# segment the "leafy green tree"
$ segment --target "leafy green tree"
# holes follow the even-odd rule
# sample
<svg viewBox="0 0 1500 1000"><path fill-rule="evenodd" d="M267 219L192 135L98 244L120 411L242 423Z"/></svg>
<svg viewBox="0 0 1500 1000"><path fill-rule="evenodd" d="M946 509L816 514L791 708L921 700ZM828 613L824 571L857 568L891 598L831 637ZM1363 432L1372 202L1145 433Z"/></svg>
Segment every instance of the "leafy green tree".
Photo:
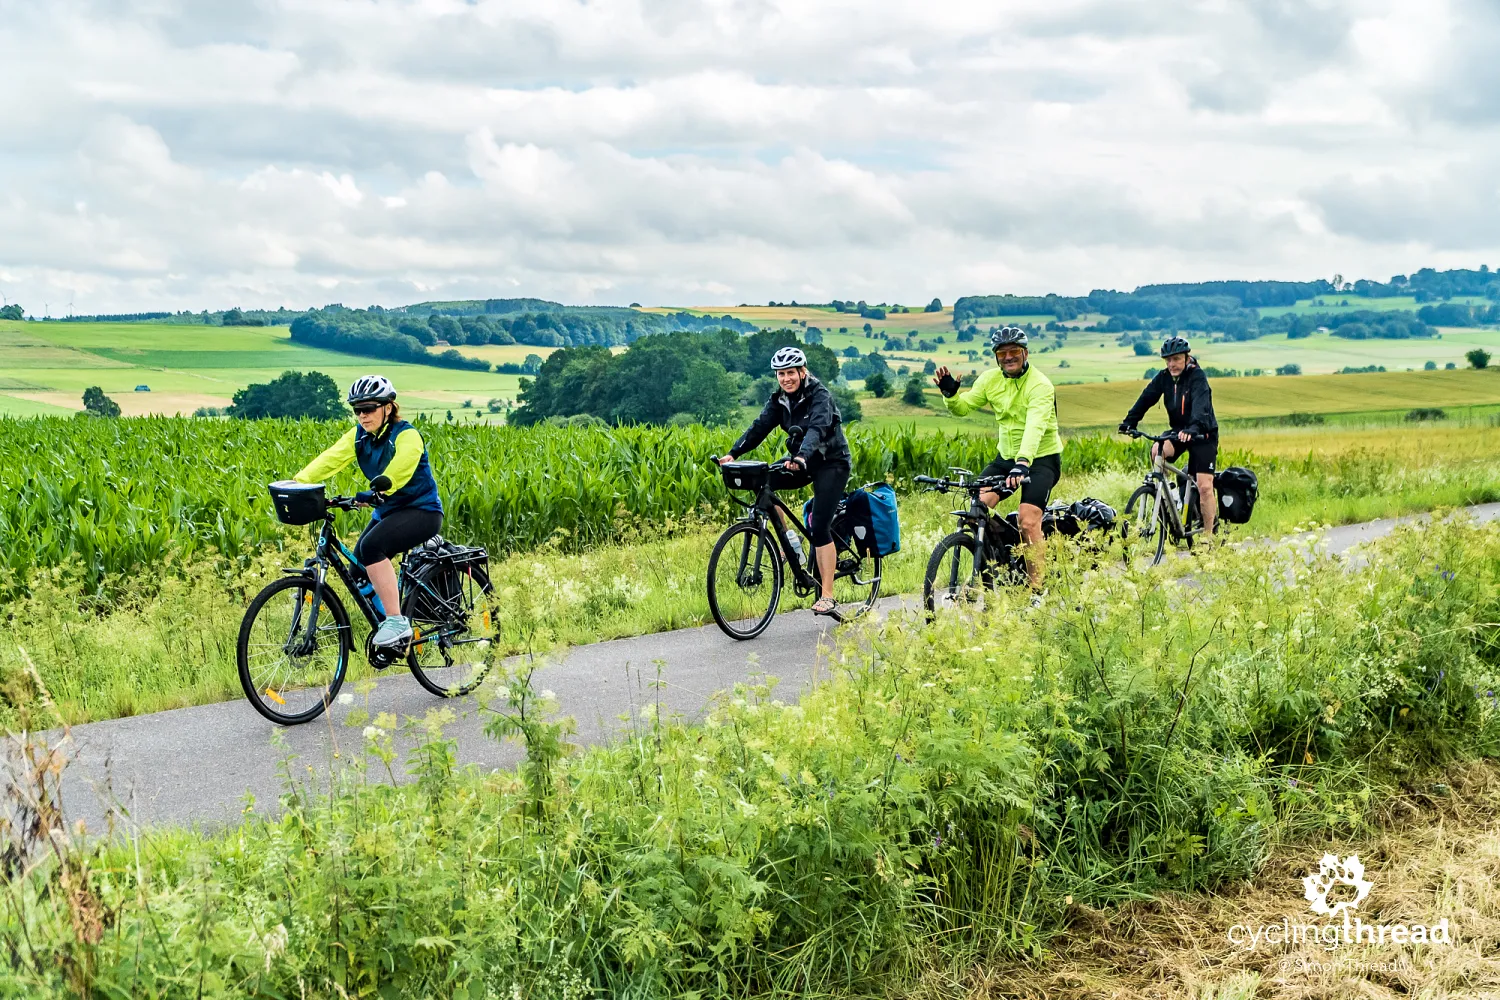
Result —
<svg viewBox="0 0 1500 1000"><path fill-rule="evenodd" d="M854 391L845 385L834 385L831 390L843 423L847 424L860 421L862 417L862 407Z"/></svg>
<svg viewBox="0 0 1500 1000"><path fill-rule="evenodd" d="M1435 361L1429 360L1423 366L1423 371L1432 371L1437 369L1437 365Z"/></svg>
<svg viewBox="0 0 1500 1000"><path fill-rule="evenodd" d="M1303 373L1299 364L1290 363L1279 367L1275 370L1277 375L1286 376L1299 375Z"/></svg>
<svg viewBox="0 0 1500 1000"><path fill-rule="evenodd" d="M113 418L121 416L121 409L118 404L105 394L100 386L93 386L85 389L82 400L86 412L96 416Z"/></svg>
<svg viewBox="0 0 1500 1000"><path fill-rule="evenodd" d="M1466 352L1465 357L1469 364L1475 369L1483 369L1487 367L1491 359L1490 353L1480 348L1475 348Z"/></svg>
<svg viewBox="0 0 1500 1000"><path fill-rule="evenodd" d="M725 424L738 415L739 384L737 379L715 362L706 358L698 358L689 362L683 379L674 384L668 400L676 411L690 413L697 422L706 425Z"/></svg>
<svg viewBox="0 0 1500 1000"><path fill-rule="evenodd" d="M330 376L320 372L286 371L270 382L252 384L234 393L232 405L226 411L229 416L242 419L297 418L324 420L340 419L347 414L339 388Z"/></svg>
<svg viewBox="0 0 1500 1000"><path fill-rule="evenodd" d="M925 308L924 311L930 313L942 311L942 304L940 299L935 297Z"/></svg>
<svg viewBox="0 0 1500 1000"><path fill-rule="evenodd" d="M902 396L903 402L912 406L925 408L926 402L924 391L924 378L920 375L913 375L906 381Z"/></svg>
<svg viewBox="0 0 1500 1000"><path fill-rule="evenodd" d="M1150 343L1138 340L1133 343L1133 352L1135 356L1150 356L1153 352Z"/></svg>
<svg viewBox="0 0 1500 1000"><path fill-rule="evenodd" d="M877 398L884 398L891 394L891 381L884 371L877 370L865 379L865 388Z"/></svg>
<svg viewBox="0 0 1500 1000"><path fill-rule="evenodd" d="M24 320L25 316L23 308L17 304L9 304L0 309L0 320L10 320L19 321Z"/></svg>

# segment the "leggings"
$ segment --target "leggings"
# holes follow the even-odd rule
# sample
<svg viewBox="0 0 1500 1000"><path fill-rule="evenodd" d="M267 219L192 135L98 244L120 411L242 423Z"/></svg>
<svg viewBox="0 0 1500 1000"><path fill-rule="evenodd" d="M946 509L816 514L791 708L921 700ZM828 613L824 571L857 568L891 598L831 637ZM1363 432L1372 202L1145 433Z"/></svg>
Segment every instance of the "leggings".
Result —
<svg viewBox="0 0 1500 1000"><path fill-rule="evenodd" d="M771 487L777 491L801 488L811 483L814 492L809 531L814 548L832 544L831 525L851 472L851 466L843 462L822 462L814 458L808 469L793 471L778 467L772 470Z"/></svg>
<svg viewBox="0 0 1500 1000"><path fill-rule="evenodd" d="M367 566L393 557L419 545L438 533L443 523L443 514L439 511L411 508L402 508L376 519L372 519L363 531L354 548L354 555L361 565Z"/></svg>

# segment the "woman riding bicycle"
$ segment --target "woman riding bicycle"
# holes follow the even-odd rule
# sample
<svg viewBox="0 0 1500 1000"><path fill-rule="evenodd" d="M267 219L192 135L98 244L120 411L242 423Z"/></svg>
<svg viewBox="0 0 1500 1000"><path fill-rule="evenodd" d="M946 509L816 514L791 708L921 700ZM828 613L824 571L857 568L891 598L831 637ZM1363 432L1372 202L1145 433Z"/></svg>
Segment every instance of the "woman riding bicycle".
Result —
<svg viewBox="0 0 1500 1000"><path fill-rule="evenodd" d="M1179 335L1166 337L1159 351L1167 366L1151 380L1119 426L1121 434L1133 430L1151 406L1161 399L1167 411L1169 426L1176 432L1177 442L1168 441L1152 444L1153 461L1159 451L1168 461L1185 449L1188 455L1186 472L1195 479L1199 496L1204 538L1212 536L1215 522L1214 477L1218 446L1218 427L1213 408L1208 377L1191 354L1190 342ZM1201 440L1191 441L1192 436L1199 436Z"/></svg>
<svg viewBox="0 0 1500 1000"><path fill-rule="evenodd" d="M772 394L760 415L719 462L725 465L757 447L775 427L787 432L788 459L772 469L771 486L774 490L796 489L812 483L814 494L809 529L822 592L811 610L820 616L837 613L833 590L837 554L830 527L852 470L851 453L841 427L841 418L831 391L807 370L805 354L800 348L789 346L778 349L769 363L781 387ZM787 531L779 512L775 512L780 530Z"/></svg>
<svg viewBox="0 0 1500 1000"><path fill-rule="evenodd" d="M413 637L409 618L391 612L400 610L397 580L390 558L419 545L439 532L443 521L443 509L422 436L411 424L401 419L394 386L382 375L367 375L354 382L347 395L347 402L354 409L356 425L293 477L301 483L323 482L355 461L368 481L384 475L391 482L383 496L367 489L355 498L374 507L370 521L354 547L354 556L363 566L386 613L372 640L377 647L400 649Z"/></svg>

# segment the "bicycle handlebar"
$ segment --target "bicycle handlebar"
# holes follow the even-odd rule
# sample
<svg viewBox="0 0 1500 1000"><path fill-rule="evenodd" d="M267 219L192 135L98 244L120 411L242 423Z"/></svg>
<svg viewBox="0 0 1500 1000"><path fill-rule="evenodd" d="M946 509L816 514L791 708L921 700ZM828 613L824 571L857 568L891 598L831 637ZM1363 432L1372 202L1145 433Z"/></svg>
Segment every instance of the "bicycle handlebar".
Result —
<svg viewBox="0 0 1500 1000"><path fill-rule="evenodd" d="M999 492L1006 489L1005 483L1008 477L1004 475L999 476L983 477L965 481L953 480L947 477L937 478L926 476L913 476L913 482L927 486L929 490L944 493L958 488L976 494L987 489ZM1021 484L1029 484L1032 480L1027 476L1020 479Z"/></svg>
<svg viewBox="0 0 1500 1000"><path fill-rule="evenodd" d="M1154 435L1143 432L1136 428L1131 428L1124 433L1133 438L1161 442L1169 441L1178 442L1178 431L1170 430L1158 435ZM1207 440L1207 435L1199 434L1189 434L1189 442Z"/></svg>

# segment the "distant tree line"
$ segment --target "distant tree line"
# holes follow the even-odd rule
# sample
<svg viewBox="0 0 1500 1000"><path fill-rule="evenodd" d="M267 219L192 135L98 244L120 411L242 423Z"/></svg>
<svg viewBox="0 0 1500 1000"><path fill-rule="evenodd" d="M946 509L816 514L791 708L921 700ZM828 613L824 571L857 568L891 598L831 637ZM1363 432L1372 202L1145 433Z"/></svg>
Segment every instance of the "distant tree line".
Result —
<svg viewBox="0 0 1500 1000"><path fill-rule="evenodd" d="M490 371L490 362L465 356L451 348L440 353L429 352L421 339L404 329L393 329L383 314L365 310L352 310L331 307L297 318L291 325L291 340L308 346L394 361L470 370Z"/></svg>
<svg viewBox="0 0 1500 1000"><path fill-rule="evenodd" d="M1374 311L1366 310L1355 320L1348 314L1317 314L1311 327L1348 328L1341 336L1361 336L1356 323L1365 324L1364 336L1393 337L1429 336L1421 328L1440 325L1461 326L1500 323L1500 306L1473 306L1440 301L1455 296L1485 296L1500 304L1500 276L1483 266L1476 270L1437 271L1427 267L1410 276L1396 275L1388 282L1325 280L1305 282L1265 281L1225 281L1143 285L1130 292L1097 289L1084 296L1027 296L1001 295L960 297L954 304L954 327L964 333L974 329L975 321L985 317L1051 315L1053 324L1071 321L1087 313L1102 314L1106 319L1088 329L1110 333L1178 330L1222 333L1230 340L1246 340L1272 333L1300 331L1303 318L1265 317L1258 310L1341 293L1379 298L1410 296L1430 305L1418 312L1414 323L1372 322Z"/></svg>
<svg viewBox="0 0 1500 1000"><path fill-rule="evenodd" d="M743 336L735 331L723 330L707 333L684 331L649 335L636 340L625 353L616 354L597 344L563 348L553 352L542 364L537 376L520 380L519 406L508 416L511 423L528 426L551 419L588 415L613 423L722 423L738 417L741 404L764 401L776 387L769 370L770 358L779 347L797 344L807 354L809 371L835 388L842 413L853 400L852 393L836 384L840 374L839 360L827 346L802 342L795 332L786 329Z"/></svg>

